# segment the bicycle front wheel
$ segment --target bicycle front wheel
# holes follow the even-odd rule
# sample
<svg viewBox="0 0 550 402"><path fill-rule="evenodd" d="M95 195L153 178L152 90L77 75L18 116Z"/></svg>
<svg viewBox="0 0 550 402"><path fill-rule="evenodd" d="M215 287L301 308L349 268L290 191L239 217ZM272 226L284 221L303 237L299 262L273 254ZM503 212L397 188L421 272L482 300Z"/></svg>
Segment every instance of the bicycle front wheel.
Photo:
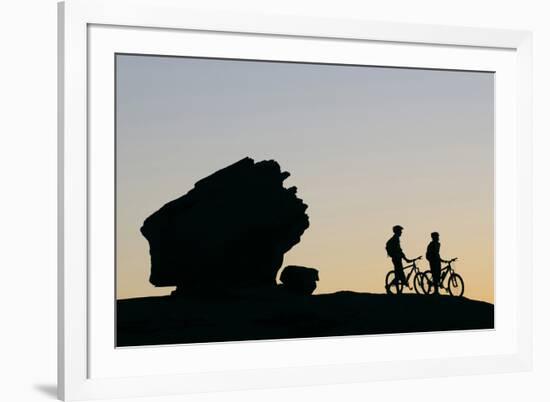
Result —
<svg viewBox="0 0 550 402"><path fill-rule="evenodd" d="M461 297L464 293L464 282L462 278L459 274L455 273L453 273L449 278L448 285L448 289L449 293L453 296Z"/></svg>
<svg viewBox="0 0 550 402"><path fill-rule="evenodd" d="M429 295L434 293L435 291L435 287L433 281L433 277L431 271L427 271L422 274L421 283L424 294Z"/></svg>
<svg viewBox="0 0 550 402"><path fill-rule="evenodd" d="M423 274L419 272L414 277L413 281L415 292L418 294L424 294L424 291L422 285L422 280Z"/></svg>
<svg viewBox="0 0 550 402"><path fill-rule="evenodd" d="M403 284L398 280L396 276L395 271L391 271L386 275L385 284L386 293L395 295L397 294L401 294L403 289Z"/></svg>

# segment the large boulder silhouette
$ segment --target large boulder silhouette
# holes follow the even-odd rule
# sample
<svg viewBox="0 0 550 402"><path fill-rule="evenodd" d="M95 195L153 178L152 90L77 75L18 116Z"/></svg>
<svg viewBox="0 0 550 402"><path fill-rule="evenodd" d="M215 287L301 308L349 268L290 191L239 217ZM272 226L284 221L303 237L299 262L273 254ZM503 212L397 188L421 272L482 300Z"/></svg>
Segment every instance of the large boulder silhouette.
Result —
<svg viewBox="0 0 550 402"><path fill-rule="evenodd" d="M252 287L276 287L276 274L283 262L283 255L300 241L300 237L310 224L306 212L307 206L296 195L296 187L285 188L282 183L291 174L281 171L279 164L273 160L257 162L250 158L245 158L198 181L188 193L166 204L146 219L140 230L150 245L151 268L150 281L154 286L177 286L175 294L204 293L215 293L233 289Z"/></svg>

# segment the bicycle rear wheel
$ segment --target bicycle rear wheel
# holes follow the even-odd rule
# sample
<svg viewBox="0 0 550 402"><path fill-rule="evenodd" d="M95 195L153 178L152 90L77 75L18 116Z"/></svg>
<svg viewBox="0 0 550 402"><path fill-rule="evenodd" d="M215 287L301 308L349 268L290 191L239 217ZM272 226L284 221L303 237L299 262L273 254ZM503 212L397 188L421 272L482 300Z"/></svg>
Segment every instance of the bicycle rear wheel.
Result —
<svg viewBox="0 0 550 402"><path fill-rule="evenodd" d="M403 284L396 278L395 271L391 271L387 273L385 281L385 285L386 293L389 294L401 294L403 289Z"/></svg>
<svg viewBox="0 0 550 402"><path fill-rule="evenodd" d="M427 271L422 274L421 282L422 284L422 289L424 293L424 294L429 295L434 293L435 291L435 287L433 281L433 277L431 271Z"/></svg>
<svg viewBox="0 0 550 402"><path fill-rule="evenodd" d="M462 278L459 274L455 273L453 273L449 278L448 285L448 289L449 293L453 296L461 297L464 293L464 282Z"/></svg>

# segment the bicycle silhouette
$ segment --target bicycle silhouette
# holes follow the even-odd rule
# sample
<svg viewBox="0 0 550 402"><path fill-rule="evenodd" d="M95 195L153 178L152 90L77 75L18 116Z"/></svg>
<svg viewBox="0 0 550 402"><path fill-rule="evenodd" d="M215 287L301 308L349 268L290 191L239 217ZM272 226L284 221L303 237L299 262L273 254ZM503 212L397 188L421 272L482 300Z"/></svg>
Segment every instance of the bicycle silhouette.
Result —
<svg viewBox="0 0 550 402"><path fill-rule="evenodd" d="M405 276L406 278L405 283L402 282L396 277L395 270L388 272L385 279L385 286L387 294L401 294L405 285L409 289L415 288L414 289L417 294L425 293L422 286L422 280L423 274L418 267L415 262L423 258L420 256L414 259L413 259L411 264L404 267L403 268L404 271L410 269L409 273ZM413 277L412 282L413 286L410 285L410 278Z"/></svg>
<svg viewBox="0 0 550 402"><path fill-rule="evenodd" d="M445 290L452 296L461 297L464 293L464 282L461 276L452 268L451 264L459 258L454 258L446 262L446 266L442 268L441 272L440 281L438 285L441 288ZM431 294L435 292L435 286L433 282L433 277L431 271L427 271L422 274L421 283L422 289L425 294Z"/></svg>

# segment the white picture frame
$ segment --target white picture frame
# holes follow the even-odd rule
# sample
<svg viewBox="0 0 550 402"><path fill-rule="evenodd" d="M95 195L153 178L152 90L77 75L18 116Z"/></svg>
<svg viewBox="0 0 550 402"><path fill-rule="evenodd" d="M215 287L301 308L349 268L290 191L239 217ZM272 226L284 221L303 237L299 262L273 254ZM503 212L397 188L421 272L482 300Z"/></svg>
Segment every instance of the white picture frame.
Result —
<svg viewBox="0 0 550 402"><path fill-rule="evenodd" d="M184 2L171 0L70 0L59 4L59 253L58 386L59 398L66 400L167 395L178 393L353 382L376 380L530 370L532 358L531 313L531 230L532 224L531 189L531 32L374 22L355 20L326 20L307 17L272 15L247 15L184 9ZM122 50L155 54L182 54L182 43L207 48L206 42L200 42L201 35L242 38L241 50L277 59L273 45L280 41L294 42L297 51L304 48L302 41L331 47L330 59L344 62L354 46L369 46L380 64L415 67L472 69L478 65L497 73L496 95L505 98L496 109L496 138L503 138L497 157L496 226L502 235L496 242L496 329L490 333L419 334L413 341L428 344L441 339L462 344L454 355L411 354L400 359L375 355L407 335L239 343L222 346L176 346L117 351L112 342L113 289L107 278L112 267L97 268L97 262L111 255L89 245L98 245L108 229L109 220L103 221L97 216L109 217L112 165L93 162L112 160L109 110L101 107L113 97L112 72L109 68L109 56ZM348 351L370 348L370 357ZM231 57L232 47L225 47L223 57ZM135 363L146 361L149 372ZM316 357L320 348L326 352L323 358ZM185 360L168 359L176 354ZM161 371L159 362L166 362Z"/></svg>

